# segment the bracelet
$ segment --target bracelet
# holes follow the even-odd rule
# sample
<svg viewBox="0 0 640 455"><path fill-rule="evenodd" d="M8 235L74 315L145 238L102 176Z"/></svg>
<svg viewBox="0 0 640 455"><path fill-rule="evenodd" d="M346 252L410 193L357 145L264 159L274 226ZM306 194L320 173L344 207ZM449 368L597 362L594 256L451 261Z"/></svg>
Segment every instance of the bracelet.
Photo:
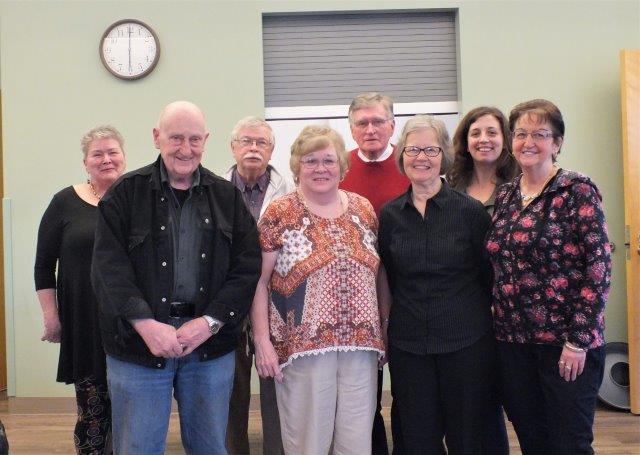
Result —
<svg viewBox="0 0 640 455"><path fill-rule="evenodd" d="M577 353L582 353L586 352L586 349L580 348L574 345L567 341L564 343L564 347L565 347L571 351Z"/></svg>

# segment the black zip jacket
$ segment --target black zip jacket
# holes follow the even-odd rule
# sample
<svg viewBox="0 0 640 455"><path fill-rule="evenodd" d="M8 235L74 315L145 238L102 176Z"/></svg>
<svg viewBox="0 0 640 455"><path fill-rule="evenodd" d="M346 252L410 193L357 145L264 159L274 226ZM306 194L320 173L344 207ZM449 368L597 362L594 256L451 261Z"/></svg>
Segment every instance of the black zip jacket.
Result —
<svg viewBox="0 0 640 455"><path fill-rule="evenodd" d="M100 306L100 325L105 352L118 359L155 368L164 368L165 360L152 355L143 340L128 322L132 319L151 318L166 323L169 317L169 305L174 279L171 231L168 227L169 203L162 190L160 178L160 156L155 163L126 174L113 185L98 205L98 216L91 274L91 280ZM246 208L239 191L230 183L200 166L200 184L194 188L193 195L200 219L201 245L201 263L198 280L199 296L194 302L197 316L207 314L225 323L222 329L196 349L201 361L221 356L235 349L243 322L251 304L261 269L261 254L255 221Z"/></svg>

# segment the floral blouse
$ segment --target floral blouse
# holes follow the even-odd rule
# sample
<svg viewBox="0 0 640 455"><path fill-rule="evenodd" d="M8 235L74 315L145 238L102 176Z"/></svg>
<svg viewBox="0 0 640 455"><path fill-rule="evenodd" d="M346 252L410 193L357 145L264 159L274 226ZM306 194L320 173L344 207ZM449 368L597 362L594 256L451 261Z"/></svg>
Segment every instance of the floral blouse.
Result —
<svg viewBox="0 0 640 455"><path fill-rule="evenodd" d="M297 191L272 201L259 221L260 241L264 252L279 251L270 284L269 315L270 336L281 366L286 366L297 357L333 351L367 350L379 352L380 357L384 352L381 333L376 290L376 279L379 262L377 250L377 219L370 203L364 198L354 193L347 192L348 206L344 214L334 219L318 217L308 210Z"/></svg>
<svg viewBox="0 0 640 455"><path fill-rule="evenodd" d="M576 172L560 169L541 194L526 207L522 207L519 183L521 176L502 186L497 195L492 227L487 236L486 246L495 274L493 293L495 335L498 341L561 345L566 341L582 348L594 348L604 344L604 310L609 292L611 272L610 246L599 191L589 178Z"/></svg>

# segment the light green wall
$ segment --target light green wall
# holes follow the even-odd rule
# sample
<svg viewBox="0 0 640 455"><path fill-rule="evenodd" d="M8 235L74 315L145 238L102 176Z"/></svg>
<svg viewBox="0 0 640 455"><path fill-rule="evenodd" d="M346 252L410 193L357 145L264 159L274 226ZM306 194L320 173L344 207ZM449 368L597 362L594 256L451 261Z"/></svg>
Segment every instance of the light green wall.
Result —
<svg viewBox="0 0 640 455"><path fill-rule="evenodd" d="M640 47L640 7L638 1L403 1L316 1L228 1L190 2L112 1L0 2L0 79L3 96L5 193L11 200L10 226L12 251L4 257L11 275L7 281L7 306L15 336L6 345L15 355L15 365L8 365L16 380L9 392L19 396L71 395L71 388L54 384L58 347L41 343L41 316L33 288L32 273L38 222L54 191L84 179L78 140L84 131L97 124L111 122L124 133L130 170L155 158L150 131L161 108L174 99L191 99L206 112L212 135L203 164L219 172L232 162L227 143L228 132L239 117L264 111L261 32L261 12L271 12L437 8L459 8L461 98L463 111L486 102L507 110L519 101L534 97L549 97L561 107L567 123L567 135L560 164L590 174L603 191L611 238L620 247L614 255L614 281L607 313L607 339L626 340L625 277L623 254L623 217L618 54L621 48ZM133 83L116 80L101 65L97 50L100 36L110 23L123 18L138 18L150 24L160 36L162 50L159 65L149 77Z"/></svg>

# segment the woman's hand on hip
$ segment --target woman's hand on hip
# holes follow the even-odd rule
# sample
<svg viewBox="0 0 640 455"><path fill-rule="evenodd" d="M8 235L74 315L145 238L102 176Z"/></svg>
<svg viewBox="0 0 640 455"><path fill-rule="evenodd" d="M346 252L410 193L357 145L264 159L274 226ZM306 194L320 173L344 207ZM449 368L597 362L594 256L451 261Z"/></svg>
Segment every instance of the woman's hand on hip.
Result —
<svg viewBox="0 0 640 455"><path fill-rule="evenodd" d="M586 359L586 351L579 352L575 352L564 346L558 363L559 375L565 379L565 381L575 381L577 377L583 372Z"/></svg>
<svg viewBox="0 0 640 455"><path fill-rule="evenodd" d="M265 378L271 377L275 378L278 382L282 382L283 378L283 374L280 368L277 354L270 340L264 340L260 341L254 340L255 352L255 361L256 369L260 377Z"/></svg>

